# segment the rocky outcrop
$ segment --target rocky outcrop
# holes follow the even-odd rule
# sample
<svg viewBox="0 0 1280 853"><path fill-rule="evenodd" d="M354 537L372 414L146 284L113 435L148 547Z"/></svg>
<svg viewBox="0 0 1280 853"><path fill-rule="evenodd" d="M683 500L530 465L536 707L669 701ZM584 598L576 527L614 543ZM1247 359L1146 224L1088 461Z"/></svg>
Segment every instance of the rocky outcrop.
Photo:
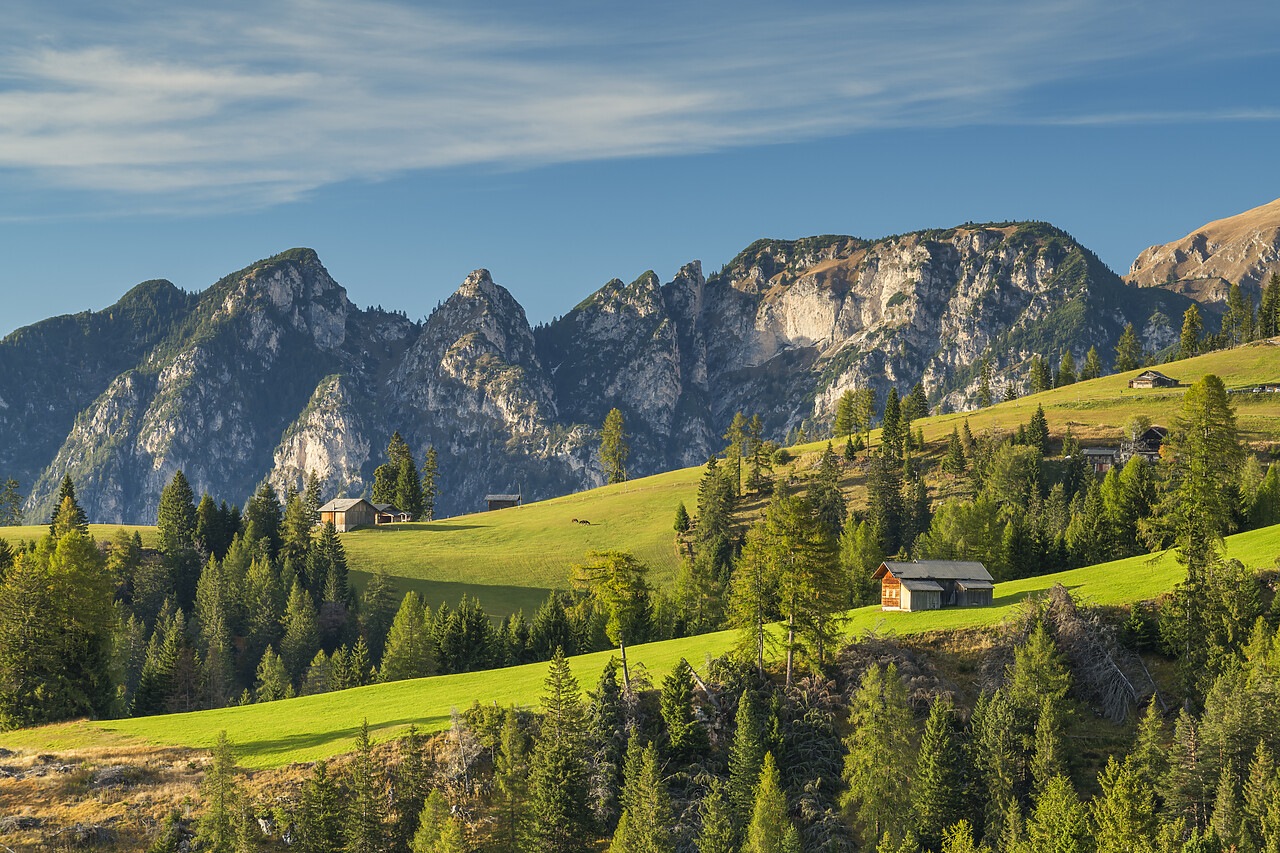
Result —
<svg viewBox="0 0 1280 853"><path fill-rule="evenodd" d="M1149 247L1136 258L1124 280L1135 287L1160 287L1221 309L1225 305L1231 285L1237 284L1256 295L1272 274L1280 272L1280 198L1269 203L1237 215L1212 222L1171 243Z"/></svg>

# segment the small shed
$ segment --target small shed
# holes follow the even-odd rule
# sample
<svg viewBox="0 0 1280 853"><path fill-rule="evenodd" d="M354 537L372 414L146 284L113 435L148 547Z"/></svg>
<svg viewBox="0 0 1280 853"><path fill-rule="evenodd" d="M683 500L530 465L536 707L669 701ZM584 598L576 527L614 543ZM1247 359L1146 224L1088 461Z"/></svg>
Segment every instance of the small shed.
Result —
<svg viewBox="0 0 1280 853"><path fill-rule="evenodd" d="M490 494L485 497L488 512L489 511L517 506L521 503L522 495L518 494Z"/></svg>
<svg viewBox="0 0 1280 853"><path fill-rule="evenodd" d="M993 578L982 563L973 561L926 560L909 562L886 561L880 565L873 577L881 581L882 597L882 610L918 611L955 607L985 606L993 604L994 590Z"/></svg>
<svg viewBox="0 0 1280 853"><path fill-rule="evenodd" d="M373 504L362 498L355 499L333 499L320 508L321 524L333 523L337 531L346 532L357 526L376 524L377 511Z"/></svg>
<svg viewBox="0 0 1280 853"><path fill-rule="evenodd" d="M375 524L382 525L382 524L401 523L412 521L412 517L409 513L401 511L392 504L374 504L376 512L375 519Z"/></svg>
<svg viewBox="0 0 1280 853"><path fill-rule="evenodd" d="M1128 382L1128 387L1133 388L1148 388L1179 387L1179 381L1155 370L1146 370Z"/></svg>

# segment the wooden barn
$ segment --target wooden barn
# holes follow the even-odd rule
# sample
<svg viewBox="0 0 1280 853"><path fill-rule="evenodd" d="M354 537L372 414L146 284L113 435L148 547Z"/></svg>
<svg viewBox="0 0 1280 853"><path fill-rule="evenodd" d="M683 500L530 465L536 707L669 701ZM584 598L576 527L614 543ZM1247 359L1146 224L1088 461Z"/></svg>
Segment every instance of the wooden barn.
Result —
<svg viewBox="0 0 1280 853"><path fill-rule="evenodd" d="M485 500L488 511L513 507L519 505L522 499L522 495L517 494L513 495L509 494L492 494L486 496Z"/></svg>
<svg viewBox="0 0 1280 853"><path fill-rule="evenodd" d="M376 524L377 511L373 504L362 498L355 499L333 499L320 508L321 524L333 523L338 532L346 532L357 526Z"/></svg>
<svg viewBox="0 0 1280 853"><path fill-rule="evenodd" d="M916 611L956 607L987 606L993 603L994 589L993 578L980 562L964 561L927 560L910 562L885 561L876 571L873 578L881 581L882 595L882 610Z"/></svg>
<svg viewBox="0 0 1280 853"><path fill-rule="evenodd" d="M1146 370L1127 383L1129 388L1150 388L1179 387L1179 381L1155 370Z"/></svg>

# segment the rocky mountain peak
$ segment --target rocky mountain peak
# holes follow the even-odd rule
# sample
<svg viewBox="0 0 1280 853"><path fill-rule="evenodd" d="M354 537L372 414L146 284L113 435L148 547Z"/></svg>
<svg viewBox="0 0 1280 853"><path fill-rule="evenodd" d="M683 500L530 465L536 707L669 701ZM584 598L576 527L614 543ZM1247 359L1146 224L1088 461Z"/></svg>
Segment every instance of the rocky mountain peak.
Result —
<svg viewBox="0 0 1280 853"><path fill-rule="evenodd" d="M1140 287L1159 287L1189 296L1203 303L1225 304L1230 286L1236 283L1256 293L1272 273L1280 272L1280 199L1247 211L1206 224L1174 242L1149 247L1136 258L1124 279L1128 284Z"/></svg>

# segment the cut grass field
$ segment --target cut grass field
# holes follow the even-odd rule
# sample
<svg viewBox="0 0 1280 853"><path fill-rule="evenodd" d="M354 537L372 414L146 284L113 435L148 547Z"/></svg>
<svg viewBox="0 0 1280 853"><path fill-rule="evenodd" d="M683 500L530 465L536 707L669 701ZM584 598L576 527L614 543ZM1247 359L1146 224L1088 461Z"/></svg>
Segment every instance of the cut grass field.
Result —
<svg viewBox="0 0 1280 853"><path fill-rule="evenodd" d="M223 729L235 743L240 763L253 767L272 767L314 760L349 751L361 722L366 719L377 740L390 738L412 724L429 731L447 727L452 709L465 709L474 702L538 706L548 665L540 663L498 670L427 678L243 707L119 721L76 722L0 734L0 746L57 752L133 743L194 748L209 748ZM894 614L871 606L850 611L845 631L854 638L866 631L902 635L990 626L1001 622L1027 595L1043 593L1060 582L1081 600L1102 605L1121 605L1154 598L1173 588L1183 574L1171 552L1155 557L1137 557L1051 575L999 584L993 607ZM737 638L733 632L718 633L635 646L628 651L631 664L644 663L656 685L682 657L700 669L707 658L731 650ZM1227 538L1225 555L1258 569L1273 567L1280 552L1280 525ZM616 652L607 651L570 658L570 664L584 689L591 688L604 665Z"/></svg>
<svg viewBox="0 0 1280 853"><path fill-rule="evenodd" d="M131 533L140 532L145 547L156 547L156 530L155 526L88 524L89 534L95 539L101 541L110 541L121 528ZM49 525L0 526L0 538L14 546L27 541L37 541L49 533Z"/></svg>

